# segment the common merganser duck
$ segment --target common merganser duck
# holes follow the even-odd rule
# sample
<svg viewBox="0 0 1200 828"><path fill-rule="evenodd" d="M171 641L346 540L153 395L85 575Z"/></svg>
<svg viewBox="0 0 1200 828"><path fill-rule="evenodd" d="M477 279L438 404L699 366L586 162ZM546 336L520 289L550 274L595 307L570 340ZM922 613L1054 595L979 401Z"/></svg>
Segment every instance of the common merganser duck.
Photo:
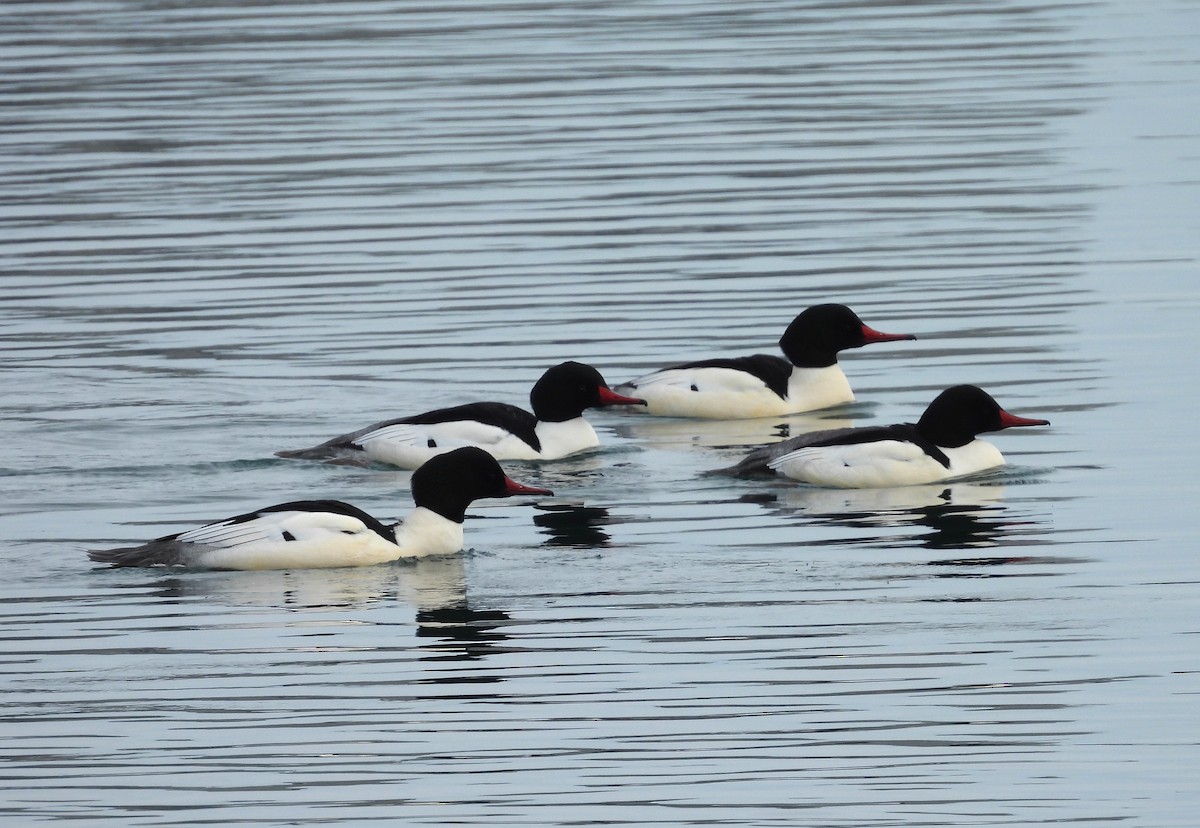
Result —
<svg viewBox="0 0 1200 828"><path fill-rule="evenodd" d="M500 460L553 460L600 445L595 431L582 415L584 409L612 405L644 405L645 401L612 392L596 368L570 360L548 369L529 393L533 414L515 406L496 402L471 403L379 422L308 449L276 452L276 456L293 459L317 459L363 464L372 460L414 470L436 455L467 445L478 446Z"/></svg>
<svg viewBox="0 0 1200 828"><path fill-rule="evenodd" d="M650 415L720 419L734 419L784 415L809 411L853 401L854 395L836 357L840 351L874 343L916 339L914 335L881 333L864 324L852 310L838 303L812 306L795 317L778 342L786 358L763 354L737 358L718 358L678 365L657 371L616 386L618 393L635 394L645 400Z"/></svg>
<svg viewBox="0 0 1200 828"><path fill-rule="evenodd" d="M404 558L451 554L462 550L465 510L472 501L485 497L507 497L519 494L551 495L549 490L520 484L506 476L495 459L481 449L466 446L434 458L412 475L411 485L415 508L401 523L387 525L350 504L333 500L295 501L261 509L148 542L140 546L87 552L92 561L123 567L146 566L174 566L211 569L246 570L320 568L373 565Z"/></svg>
<svg viewBox="0 0 1200 828"><path fill-rule="evenodd" d="M917 423L838 429L814 432L754 450L733 467L722 472L746 476L772 471L797 481L821 487L866 488L924 484L964 477L1006 464L998 449L976 435L1012 427L1049 425L1048 420L1019 417L1002 409L990 395L974 385L960 385L941 392L929 405Z"/></svg>

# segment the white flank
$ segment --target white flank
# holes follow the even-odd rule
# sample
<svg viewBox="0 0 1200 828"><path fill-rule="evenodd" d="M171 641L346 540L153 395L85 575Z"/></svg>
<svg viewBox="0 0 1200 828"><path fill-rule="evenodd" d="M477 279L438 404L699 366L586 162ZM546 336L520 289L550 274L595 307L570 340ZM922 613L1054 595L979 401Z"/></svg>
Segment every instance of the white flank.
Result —
<svg viewBox="0 0 1200 828"><path fill-rule="evenodd" d="M916 445L905 441L886 440L859 444L802 448L770 461L769 467L789 478L816 486L838 488L869 488L925 484L958 478L1004 465L1004 459L995 445L976 439L964 447L943 450L951 462L948 469Z"/></svg>
<svg viewBox="0 0 1200 828"><path fill-rule="evenodd" d="M616 392L646 400L645 412L651 415L716 419L738 419L785 415L814 410L852 401L855 397L840 366L836 365L823 368L793 368L789 378L787 399L781 398L756 376L743 371L726 368L700 368L668 369L640 377L616 388Z"/></svg>
<svg viewBox="0 0 1200 828"><path fill-rule="evenodd" d="M355 517L334 513L299 511L271 512L253 520L235 524L226 522L204 526L179 535L178 540L195 546L187 565L206 568L245 570L321 568L374 565L403 558L450 554L462 550L463 526L418 506L397 530L400 544L390 543ZM294 539L288 541L285 532Z"/></svg>
<svg viewBox="0 0 1200 828"><path fill-rule="evenodd" d="M374 460L407 469L417 469L434 456L466 446L478 446L500 460L537 459L541 456L527 444L505 429L471 420L461 420L427 425L397 424L384 427L357 438L354 443L362 448L366 454Z"/></svg>
<svg viewBox="0 0 1200 828"><path fill-rule="evenodd" d="M600 445L595 430L582 416L563 422L538 422L535 430L542 447L541 453L507 430L475 421L467 420L425 425L401 424L390 425L365 434L354 441L373 460L408 469L417 469L434 456L465 446L476 446L486 451L498 460L524 460L555 459Z"/></svg>

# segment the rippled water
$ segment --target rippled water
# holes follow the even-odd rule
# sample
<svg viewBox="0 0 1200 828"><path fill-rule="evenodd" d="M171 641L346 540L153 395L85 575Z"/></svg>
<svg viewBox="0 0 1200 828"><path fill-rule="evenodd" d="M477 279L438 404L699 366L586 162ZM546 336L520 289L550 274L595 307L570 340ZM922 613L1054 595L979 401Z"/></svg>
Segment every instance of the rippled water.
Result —
<svg viewBox="0 0 1200 828"><path fill-rule="evenodd" d="M707 2L403 4L366 1L218 5L86 2L0 6L0 264L4 455L0 465L0 576L5 647L0 662L0 813L7 824L197 825L448 824L1015 825L1108 822L1144 826L1193 825L1197 750L1195 405L1200 9L1185 0L1146 4ZM556 489L551 501L484 501L471 508L463 556L346 571L238 573L108 570L90 565L83 549L137 541L294 497L341 497L387 519L408 510L408 473L284 461L271 456L388 417L479 398L521 402L544 367L569 357L593 363L613 382L682 359L767 350L803 306L842 300L874 326L920 339L850 352L843 361L860 401L809 416L728 424L594 414L603 449L555 464L510 464L513 476ZM703 475L754 445L816 427L912 419L943 386L979 383L1010 409L1054 424L995 438L1012 465L989 480L900 490L835 492Z"/></svg>

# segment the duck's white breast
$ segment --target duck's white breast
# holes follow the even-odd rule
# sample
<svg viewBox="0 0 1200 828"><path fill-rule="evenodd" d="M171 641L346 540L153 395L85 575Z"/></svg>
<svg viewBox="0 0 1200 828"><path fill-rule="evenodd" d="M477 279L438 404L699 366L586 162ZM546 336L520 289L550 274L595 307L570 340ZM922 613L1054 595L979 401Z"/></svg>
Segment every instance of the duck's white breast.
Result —
<svg viewBox="0 0 1200 828"><path fill-rule="evenodd" d="M412 558L454 554L462 550L464 542L464 530L462 524L448 519L424 507L416 507L396 530L397 538L398 558Z"/></svg>
<svg viewBox="0 0 1200 828"><path fill-rule="evenodd" d="M598 446L599 441L593 426L581 416L566 421L556 422L539 421L535 429L541 445L540 459L555 459Z"/></svg>
<svg viewBox="0 0 1200 828"><path fill-rule="evenodd" d="M793 368L788 384L788 401L792 407L788 413L798 413L816 410L854 401L854 395L848 380L840 366L835 364L830 366L819 368Z"/></svg>

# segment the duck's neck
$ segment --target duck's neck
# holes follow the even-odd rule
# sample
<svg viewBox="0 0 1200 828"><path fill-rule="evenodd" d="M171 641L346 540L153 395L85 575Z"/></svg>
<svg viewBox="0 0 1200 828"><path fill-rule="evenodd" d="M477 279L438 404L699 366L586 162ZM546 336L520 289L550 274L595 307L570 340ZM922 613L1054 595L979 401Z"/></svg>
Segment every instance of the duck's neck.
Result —
<svg viewBox="0 0 1200 828"><path fill-rule="evenodd" d="M600 445L592 425L580 416L569 420L558 422L538 421L536 431L541 446L540 459L554 459Z"/></svg>
<svg viewBox="0 0 1200 828"><path fill-rule="evenodd" d="M452 554L461 551L464 541L463 524L449 519L428 508L417 506L402 522L394 527L396 545L402 550L399 557L421 557Z"/></svg>
<svg viewBox="0 0 1200 828"><path fill-rule="evenodd" d="M793 367L788 384L788 399L798 404L803 403L808 411L854 401L854 395L849 383L839 364L835 363L828 366L816 368L800 367Z"/></svg>
<svg viewBox="0 0 1200 828"><path fill-rule="evenodd" d="M992 443L976 438L963 445L956 447L948 447L943 449L950 462L949 472L956 477L974 474L994 468L1004 466L1006 462L1001 453Z"/></svg>

